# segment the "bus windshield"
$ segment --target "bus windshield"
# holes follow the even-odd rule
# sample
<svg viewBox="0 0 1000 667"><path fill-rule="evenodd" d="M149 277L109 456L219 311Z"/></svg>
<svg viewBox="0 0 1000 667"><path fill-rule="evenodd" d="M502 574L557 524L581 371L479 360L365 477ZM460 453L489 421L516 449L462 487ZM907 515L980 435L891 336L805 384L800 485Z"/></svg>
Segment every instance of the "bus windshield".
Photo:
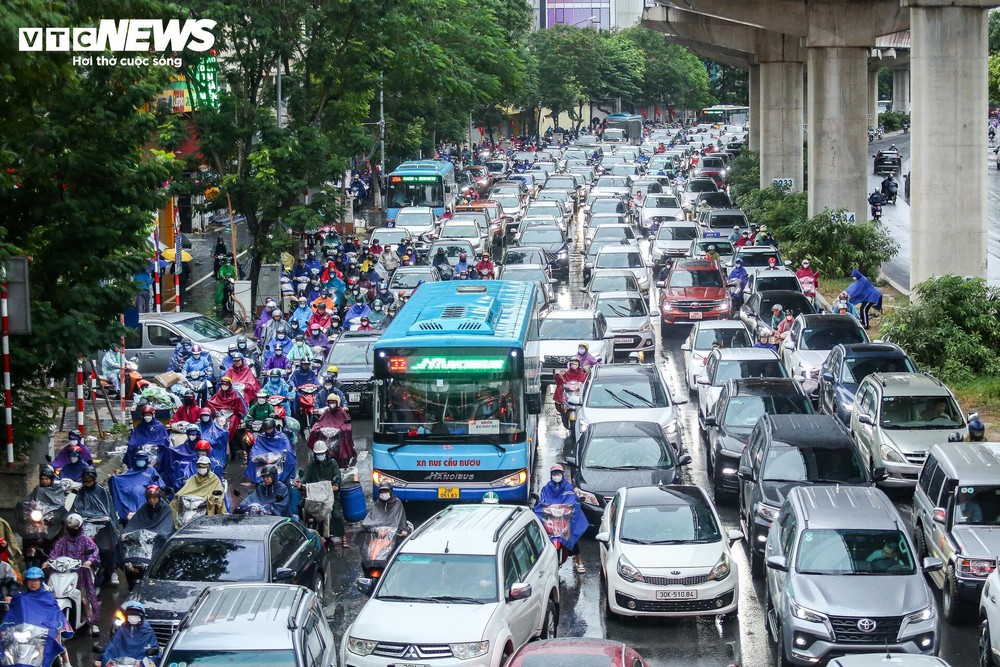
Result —
<svg viewBox="0 0 1000 667"><path fill-rule="evenodd" d="M390 176L388 188L388 199L392 207L398 208L406 206L428 206L434 208L440 208L444 206L444 193L440 177L434 176L409 177L405 176ZM421 182L408 182L407 178L419 178Z"/></svg>

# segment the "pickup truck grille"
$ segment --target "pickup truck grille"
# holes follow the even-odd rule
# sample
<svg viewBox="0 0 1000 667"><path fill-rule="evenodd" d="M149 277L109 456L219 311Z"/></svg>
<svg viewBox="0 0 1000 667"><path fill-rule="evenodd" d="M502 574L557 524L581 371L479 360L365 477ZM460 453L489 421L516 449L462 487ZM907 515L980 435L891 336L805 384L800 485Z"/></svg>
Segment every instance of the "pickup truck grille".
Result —
<svg viewBox="0 0 1000 667"><path fill-rule="evenodd" d="M677 310L681 312L707 312L713 310L714 306L712 301L677 301L670 304Z"/></svg>
<svg viewBox="0 0 1000 667"><path fill-rule="evenodd" d="M154 632L158 643L161 647L165 647L169 642L173 635L176 631L179 624L179 621L147 620Z"/></svg>
<svg viewBox="0 0 1000 667"><path fill-rule="evenodd" d="M374 655L393 658L416 659L447 658L452 657L452 652L448 644L434 645L393 643L387 642L379 642L373 652Z"/></svg>
<svg viewBox="0 0 1000 667"><path fill-rule="evenodd" d="M829 619L833 628L836 642L841 643L883 645L896 643L898 634L902 623L902 617L838 617L830 616ZM865 632L859 629L860 621L874 622L875 626L871 632Z"/></svg>

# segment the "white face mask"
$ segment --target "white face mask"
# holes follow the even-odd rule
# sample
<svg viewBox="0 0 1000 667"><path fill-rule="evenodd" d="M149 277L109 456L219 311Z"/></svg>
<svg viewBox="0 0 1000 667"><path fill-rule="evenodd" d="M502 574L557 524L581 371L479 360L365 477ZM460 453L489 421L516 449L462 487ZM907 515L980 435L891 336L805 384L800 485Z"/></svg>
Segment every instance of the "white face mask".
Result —
<svg viewBox="0 0 1000 667"><path fill-rule="evenodd" d="M200 476L205 476L209 474L209 468L205 467L198 467L197 470L197 474Z"/></svg>
<svg viewBox="0 0 1000 667"><path fill-rule="evenodd" d="M201 423L205 424L209 424L211 421L211 417L207 415L200 418Z"/></svg>
<svg viewBox="0 0 1000 667"><path fill-rule="evenodd" d="M142 617L138 615L129 615L126 617L127 623L134 626L140 624L142 620Z"/></svg>
<svg viewBox="0 0 1000 667"><path fill-rule="evenodd" d="M390 493L380 493L379 496L380 500L384 501L388 501L390 499L391 495Z"/></svg>
<svg viewBox="0 0 1000 667"><path fill-rule="evenodd" d="M322 462L326 460L327 456L324 452L323 454L316 454L315 456L315 460L319 462Z"/></svg>
<svg viewBox="0 0 1000 667"><path fill-rule="evenodd" d="M557 484L562 482L563 478L563 474L554 474L550 477L552 481Z"/></svg>
<svg viewBox="0 0 1000 667"><path fill-rule="evenodd" d="M151 423L153 419L154 418L150 415L144 415L142 420L146 423Z"/></svg>
<svg viewBox="0 0 1000 667"><path fill-rule="evenodd" d="M188 436L188 440L192 442L194 442L198 439L198 435L196 434L189 434Z"/></svg>
<svg viewBox="0 0 1000 667"><path fill-rule="evenodd" d="M578 348L578 354L582 355L587 353L587 352L586 348L581 348Z"/></svg>
<svg viewBox="0 0 1000 667"><path fill-rule="evenodd" d="M74 455L70 455L68 458L71 463L75 463L79 461L79 456Z"/></svg>
<svg viewBox="0 0 1000 667"><path fill-rule="evenodd" d="M266 404L267 400L266 398L258 398L258 404L262 405Z"/></svg>

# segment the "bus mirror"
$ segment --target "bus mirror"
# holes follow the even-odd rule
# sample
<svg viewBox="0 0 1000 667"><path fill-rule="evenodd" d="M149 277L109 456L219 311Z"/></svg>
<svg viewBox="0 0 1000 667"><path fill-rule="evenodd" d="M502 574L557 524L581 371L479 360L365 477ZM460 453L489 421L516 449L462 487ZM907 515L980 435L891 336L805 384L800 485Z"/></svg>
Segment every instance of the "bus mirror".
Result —
<svg viewBox="0 0 1000 667"><path fill-rule="evenodd" d="M540 393L526 394L526 405L528 414L537 415L542 412L542 402Z"/></svg>

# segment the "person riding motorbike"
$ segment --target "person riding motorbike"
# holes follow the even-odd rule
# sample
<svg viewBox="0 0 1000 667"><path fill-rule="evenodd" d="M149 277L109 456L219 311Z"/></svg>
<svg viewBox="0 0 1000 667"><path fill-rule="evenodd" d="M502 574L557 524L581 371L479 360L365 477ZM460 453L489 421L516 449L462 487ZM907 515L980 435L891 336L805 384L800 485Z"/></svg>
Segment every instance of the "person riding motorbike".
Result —
<svg viewBox="0 0 1000 667"><path fill-rule="evenodd" d="M247 413L248 407L242 395L234 389L232 379L227 375L221 378L218 386L218 390L214 396L210 398L206 406L216 413L223 410L232 411L232 417L229 421L228 427L230 441L235 436L243 417Z"/></svg>
<svg viewBox="0 0 1000 667"><path fill-rule="evenodd" d="M399 259L395 252L387 245L378 256L378 260L389 273L395 272L399 265Z"/></svg>
<svg viewBox="0 0 1000 667"><path fill-rule="evenodd" d="M323 517L318 521L318 525L325 529L320 535L326 539L328 547L332 547L338 537L343 549L350 547L345 530L345 521L342 510L339 490L342 485L342 471L336 460L330 457L327 444L323 441L318 441L314 444L312 460L306 468L303 478L294 482L301 491L306 485L324 482L329 482L333 492L333 506L328 517ZM299 514L305 516L304 511Z"/></svg>
<svg viewBox="0 0 1000 667"><path fill-rule="evenodd" d="M262 342L265 348L269 346L271 342L276 336L279 329L287 328L287 324L284 320L283 313L279 308L275 307L271 312L271 319L262 328L261 334L259 338Z"/></svg>
<svg viewBox="0 0 1000 667"><path fill-rule="evenodd" d="M123 531L123 540L128 538L128 534L140 530L147 530L157 534L157 539L152 556L153 560L168 538L173 534L175 526L175 517L172 507L162 499L162 488L157 485L151 485L146 488L144 493L145 501L130 517ZM131 570L126 566L125 571L130 591L142 573Z"/></svg>
<svg viewBox="0 0 1000 667"><path fill-rule="evenodd" d="M101 364L101 376L110 383L113 389L116 394L120 393L122 388L122 368L127 365L127 360L121 350L110 350L103 356Z"/></svg>
<svg viewBox="0 0 1000 667"><path fill-rule="evenodd" d="M881 183L880 190L885 202L894 202L898 191L898 183L894 180L894 176L893 172L889 172L885 178Z"/></svg>
<svg viewBox="0 0 1000 667"><path fill-rule="evenodd" d="M305 339L305 344L314 350L317 347L322 348L324 355L329 351L330 345L330 339L322 332L321 327L317 324L310 326L308 335Z"/></svg>
<svg viewBox="0 0 1000 667"><path fill-rule="evenodd" d="M209 408L203 408L199 414L199 419L197 423L200 432L199 439L209 442L211 449L211 457L218 461L220 465L224 468L227 462L228 456L228 432L218 426L212 418L212 410Z"/></svg>
<svg viewBox="0 0 1000 667"><path fill-rule="evenodd" d="M55 472L50 465L42 465L39 471L39 484L17 503L15 510L15 526L17 533L21 536L26 564L31 565L41 563L48 548L58 535L66 514L66 492L63 486L55 483L56 477ZM41 512L42 518L40 522L36 513Z"/></svg>
<svg viewBox="0 0 1000 667"><path fill-rule="evenodd" d="M475 267L475 269L481 279L496 279L496 272L494 263L492 262L490 254L488 252L484 252Z"/></svg>
<svg viewBox="0 0 1000 667"><path fill-rule="evenodd" d="M317 326L323 331L327 331L331 328L332 310L328 308L327 304L321 301L317 305L315 311L310 318L308 323L308 327Z"/></svg>
<svg viewBox="0 0 1000 667"><path fill-rule="evenodd" d="M202 346L197 344L192 346L190 355L185 363L182 371L185 376L189 378L192 373L196 371L202 373L202 377L210 381L214 384L215 379L213 363L211 357L203 350Z"/></svg>
<svg viewBox="0 0 1000 667"><path fill-rule="evenodd" d="M186 337L176 344L174 352L167 368L168 371L181 372L187 360L190 356L193 343L190 338Z"/></svg>
<svg viewBox="0 0 1000 667"><path fill-rule="evenodd" d="M162 487L163 481L159 474L149 463L149 457L146 452L140 451L136 455L129 470L124 473L111 476L108 480L108 487L114 507L120 523L124 525L142 505L145 500L145 490L150 486Z"/></svg>
<svg viewBox="0 0 1000 667"><path fill-rule="evenodd" d="M346 397L338 385L339 368L336 366L327 366L326 373L323 379L323 384L316 396L316 404L322 406L326 405L326 398L331 394L335 394L339 397L341 405L346 404Z"/></svg>
<svg viewBox="0 0 1000 667"><path fill-rule="evenodd" d="M92 538L98 547L101 566L96 572L95 581L98 587L103 586L106 582L113 586L119 585L119 578L116 570L117 562L116 553L119 537L119 518L108 489L98 484L98 474L96 468L89 466L84 469L82 476L82 486L77 492L72 511L82 516L84 520L100 527Z"/></svg>
<svg viewBox="0 0 1000 667"><path fill-rule="evenodd" d="M212 469L212 463L209 457L203 455L198 458L196 464L196 473L188 478L184 484L177 492L171 504L175 517L179 516L182 510L180 496L197 496L205 499L206 515L210 516L228 513L225 504L224 487L220 478Z"/></svg>
<svg viewBox="0 0 1000 667"><path fill-rule="evenodd" d="M297 462L294 450L287 437L282 431L277 429L276 422L272 417L264 420L261 432L256 437L249 453L248 463L245 474L248 480L255 484L261 482L258 474L259 458L269 454L282 455L284 462L279 476L280 482L287 482L295 470Z"/></svg>
<svg viewBox="0 0 1000 667"><path fill-rule="evenodd" d="M65 518L63 535L56 539L48 556L50 562L61 557L66 557L79 560L82 564L77 570L79 588L82 596L84 623L89 625L92 636L98 636L100 631L99 625L101 604L94 578L95 571L100 564L100 556L98 547L92 539L83 533L83 518L78 513L71 513ZM48 563L41 567L46 568Z"/></svg>
<svg viewBox="0 0 1000 667"><path fill-rule="evenodd" d="M585 573L585 568L582 556L579 550L578 541L588 527L588 521L582 510L576 490L572 482L565 478L565 472L563 466L559 464L553 464L550 469L550 480L542 487L539 498L534 507L534 511L544 525L544 508L550 505L568 505L574 508L570 522L570 533L561 544L574 557L576 573Z"/></svg>
<svg viewBox="0 0 1000 667"><path fill-rule="evenodd" d="M196 422L201 410L196 401L196 396L194 391L190 389L185 389L182 396L182 402L170 419L171 424L183 422L192 423Z"/></svg>
<svg viewBox="0 0 1000 667"><path fill-rule="evenodd" d="M432 261L432 267L436 268L444 266L451 267L450 263L443 247L437 249L436 253Z"/></svg>
<svg viewBox="0 0 1000 667"><path fill-rule="evenodd" d="M810 298L814 298L818 287L818 281L820 274L817 270L810 268L810 261L804 258L801 262L801 267L796 273L805 295Z"/></svg>
<svg viewBox="0 0 1000 667"><path fill-rule="evenodd" d="M372 310L367 316L369 322L374 329L379 330L383 330L387 315L383 303L381 299L376 298L372 303Z"/></svg>
<svg viewBox="0 0 1000 667"><path fill-rule="evenodd" d="M273 465L266 465L261 469L260 481L256 486L255 491L244 499L235 513L248 513L253 506L258 506L264 508L265 513L292 518L292 505L290 489L278 479L277 467Z"/></svg>
<svg viewBox="0 0 1000 667"><path fill-rule="evenodd" d="M359 331L374 331L375 329L372 325L368 316L361 316L359 324L356 330Z"/></svg>
<svg viewBox="0 0 1000 667"><path fill-rule="evenodd" d="M369 533L378 527L390 527L396 529L398 537L406 537L408 533L408 527L404 505L394 494L392 484L383 481L379 486L374 495L371 509L362 523L362 531Z"/></svg>
<svg viewBox="0 0 1000 667"><path fill-rule="evenodd" d="M76 430L72 430L67 437L68 443L60 451L51 462L52 467L57 470L61 469L69 463L69 459L71 448L75 447L79 447L82 452L81 459L90 465L93 461L93 455L85 443L82 434Z"/></svg>
<svg viewBox="0 0 1000 667"><path fill-rule="evenodd" d="M257 379L253 372L252 368L248 365L242 353L237 353L234 358L233 365L227 373L233 385L244 384L243 397L248 405L252 401L260 387Z"/></svg>
<svg viewBox="0 0 1000 667"><path fill-rule="evenodd" d="M468 262L468 254L462 251L459 255L459 259L454 268L455 274L460 274L463 272L468 272L470 266Z"/></svg>
<svg viewBox="0 0 1000 667"><path fill-rule="evenodd" d="M146 619L146 610L142 603L132 600L125 603L122 609L125 619L108 641L104 648L100 660L95 661L95 667L106 667L122 658L131 658L141 662L147 655L150 650L158 648L158 641L153 629Z"/></svg>
<svg viewBox="0 0 1000 667"><path fill-rule="evenodd" d="M247 414L244 420L245 425L256 421L262 422L266 419L273 418L275 413L274 408L268 401L269 395L267 389L261 388L256 395L256 401L250 406Z"/></svg>
<svg viewBox="0 0 1000 667"><path fill-rule="evenodd" d="M65 465L57 470L58 479L68 479L76 482L80 482L83 471L89 464L84 460L82 446L73 444L68 446L68 460Z"/></svg>
<svg viewBox="0 0 1000 667"><path fill-rule="evenodd" d="M276 329L274 333L274 337L264 347L264 353L265 361L276 355L276 350L279 346L285 351L286 355L292 344L292 340L290 337L290 327L282 322Z"/></svg>
<svg viewBox="0 0 1000 667"><path fill-rule="evenodd" d="M346 467L357 458L353 438L351 418L348 412L341 406L340 397L337 393L329 393L326 398L326 408L311 428L307 444L311 450L317 441L324 440L331 448L331 454L341 467ZM323 430L331 428L336 429L339 433L339 448L334 447L328 436L324 435Z"/></svg>
<svg viewBox="0 0 1000 667"><path fill-rule="evenodd" d="M353 328L352 321L354 319L366 316L371 312L367 302L367 297L362 293L357 296L354 304L344 312L343 320L347 328Z"/></svg>
<svg viewBox="0 0 1000 667"><path fill-rule="evenodd" d="M784 311L782 320L779 323L774 333L778 336L778 338L783 340L791 329L795 318L795 314L792 309Z"/></svg>
<svg viewBox="0 0 1000 667"><path fill-rule="evenodd" d="M3 628L24 624L36 625L49 630L41 663L45 667L53 665L58 658L63 667L70 667L69 656L63 645L63 641L73 637L74 633L58 603L53 592L44 586L45 573L40 567L31 567L24 573L25 589L11 599L9 609L4 617ZM11 667L18 667L16 663Z"/></svg>
<svg viewBox="0 0 1000 667"><path fill-rule="evenodd" d="M588 372L582 367L579 359L575 357L571 357L567 364L567 368L562 371L558 371L554 374L555 384L555 388L553 394L553 400L558 412L563 413L564 391L565 383L570 382L577 382L584 383L588 376ZM565 418L563 426L567 426Z"/></svg>
<svg viewBox="0 0 1000 667"><path fill-rule="evenodd" d="M289 316L290 321L297 321L301 329L307 329L309 320L312 316L313 312L309 305L305 296L299 296L297 300L298 306Z"/></svg>
<svg viewBox="0 0 1000 667"><path fill-rule="evenodd" d="M586 367L597 366L601 361L589 353L589 345L585 342L581 342L578 347L578 350L575 356L580 362L582 366Z"/></svg>

